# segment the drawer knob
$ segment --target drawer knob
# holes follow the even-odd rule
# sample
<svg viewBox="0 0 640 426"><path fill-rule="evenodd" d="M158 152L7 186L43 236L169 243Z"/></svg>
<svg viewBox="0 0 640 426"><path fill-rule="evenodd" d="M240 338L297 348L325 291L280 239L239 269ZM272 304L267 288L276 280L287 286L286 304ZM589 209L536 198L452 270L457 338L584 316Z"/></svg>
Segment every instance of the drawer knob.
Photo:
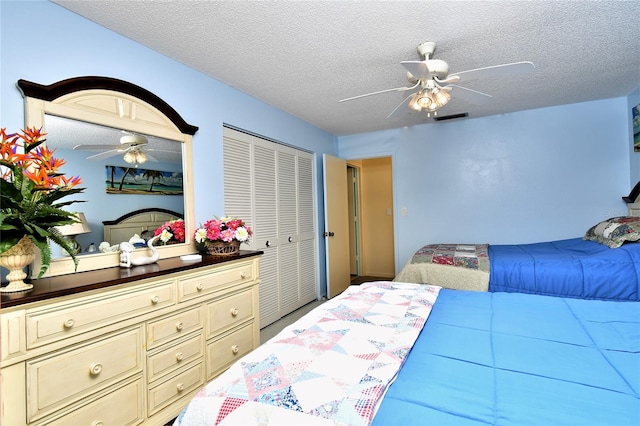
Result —
<svg viewBox="0 0 640 426"><path fill-rule="evenodd" d="M102 366L103 367L101 363L95 363L90 366L90 373L92 376L96 376L100 374L102 370Z"/></svg>
<svg viewBox="0 0 640 426"><path fill-rule="evenodd" d="M196 286L196 290L198 291L202 291L204 287L202 283L198 283Z"/></svg>
<svg viewBox="0 0 640 426"><path fill-rule="evenodd" d="M151 302L152 304L156 304L159 303L160 299L158 295L151 297Z"/></svg>
<svg viewBox="0 0 640 426"><path fill-rule="evenodd" d="M104 422L99 420L96 420L91 423L91 426L104 426Z"/></svg>
<svg viewBox="0 0 640 426"><path fill-rule="evenodd" d="M180 392L184 391L184 384L182 383L178 383L176 387L178 392Z"/></svg>
<svg viewBox="0 0 640 426"><path fill-rule="evenodd" d="M181 331L182 330L184 326L182 322L178 322L176 325L176 329L177 331Z"/></svg>
<svg viewBox="0 0 640 426"><path fill-rule="evenodd" d="M244 271L242 271L240 275L241 278L243 279L247 277L247 273Z"/></svg>
<svg viewBox="0 0 640 426"><path fill-rule="evenodd" d="M230 313L232 317L236 317L239 313L239 311L237 307L233 307L235 308L231 308Z"/></svg>
<svg viewBox="0 0 640 426"><path fill-rule="evenodd" d="M72 319L67 319L63 324L64 328L70 329L71 328L75 325L75 321Z"/></svg>
<svg viewBox="0 0 640 426"><path fill-rule="evenodd" d="M183 360L184 358L184 356L182 352L178 352L176 355L176 360L179 362Z"/></svg>
<svg viewBox="0 0 640 426"><path fill-rule="evenodd" d="M231 349L233 354L237 354L239 351L239 346L237 345L233 345Z"/></svg>

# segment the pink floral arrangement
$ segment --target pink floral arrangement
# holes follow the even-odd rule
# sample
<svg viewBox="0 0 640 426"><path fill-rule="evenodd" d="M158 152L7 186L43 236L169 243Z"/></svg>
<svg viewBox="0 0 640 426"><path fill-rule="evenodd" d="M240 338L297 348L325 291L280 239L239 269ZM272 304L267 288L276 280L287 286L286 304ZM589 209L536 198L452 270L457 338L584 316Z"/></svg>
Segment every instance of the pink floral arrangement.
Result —
<svg viewBox="0 0 640 426"><path fill-rule="evenodd" d="M247 244L252 234L251 230L242 219L224 217L208 220L204 224L195 231L194 238L197 243L201 243L219 241L228 242L237 241Z"/></svg>
<svg viewBox="0 0 640 426"><path fill-rule="evenodd" d="M161 226L154 231L154 236L160 236L159 241L164 245L171 243L185 243L185 225L183 219L177 219L166 222Z"/></svg>

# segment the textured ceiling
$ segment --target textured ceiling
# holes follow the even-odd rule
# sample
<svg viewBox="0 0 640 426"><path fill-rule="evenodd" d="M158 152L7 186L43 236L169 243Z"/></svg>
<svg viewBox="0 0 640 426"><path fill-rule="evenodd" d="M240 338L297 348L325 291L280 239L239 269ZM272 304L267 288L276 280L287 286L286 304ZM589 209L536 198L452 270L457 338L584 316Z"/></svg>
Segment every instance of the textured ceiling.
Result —
<svg viewBox="0 0 640 426"><path fill-rule="evenodd" d="M58 4L105 27L336 135L344 135L431 122L424 114L408 113L388 121L387 116L408 94L392 92L343 103L337 100L366 93L408 85L401 61L420 59L415 48L424 41L437 42L434 58L446 61L452 73L487 66L529 60L537 66L534 74L471 80L460 85L493 95L492 101L482 107L467 103L455 97L438 113L442 116L468 112L470 118L627 95L640 85L640 39L639 34L640 1L253 1L171 1L53 0Z"/></svg>

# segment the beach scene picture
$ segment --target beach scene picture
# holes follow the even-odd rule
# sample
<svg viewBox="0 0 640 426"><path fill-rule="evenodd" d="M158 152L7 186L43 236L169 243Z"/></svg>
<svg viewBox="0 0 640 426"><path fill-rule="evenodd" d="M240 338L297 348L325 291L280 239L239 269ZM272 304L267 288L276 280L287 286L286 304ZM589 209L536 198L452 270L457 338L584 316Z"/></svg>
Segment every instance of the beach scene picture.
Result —
<svg viewBox="0 0 640 426"><path fill-rule="evenodd" d="M105 186L107 194L125 194L148 195L183 195L183 177L182 172L173 172L127 167L106 165L106 172Z"/></svg>

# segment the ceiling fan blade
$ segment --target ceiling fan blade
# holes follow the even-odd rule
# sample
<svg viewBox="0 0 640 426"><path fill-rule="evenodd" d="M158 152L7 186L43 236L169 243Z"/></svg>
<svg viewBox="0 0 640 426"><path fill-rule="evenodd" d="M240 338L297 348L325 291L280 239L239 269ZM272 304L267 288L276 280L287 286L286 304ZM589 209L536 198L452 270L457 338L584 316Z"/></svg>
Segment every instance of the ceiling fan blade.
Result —
<svg viewBox="0 0 640 426"><path fill-rule="evenodd" d="M389 92L398 91L403 91L415 89L420 83L419 82L414 85L415 86L409 87L402 87L390 89L383 90L375 92L365 94L340 100L337 102L343 102L357 99L370 96Z"/></svg>
<svg viewBox="0 0 640 426"><path fill-rule="evenodd" d="M477 105L481 105L485 104L491 100L494 97L482 92L460 86L454 85L448 85L442 88L444 89L453 91L452 97L458 98Z"/></svg>
<svg viewBox="0 0 640 426"><path fill-rule="evenodd" d="M402 61L401 63L409 73L418 79L428 78L432 77L425 61Z"/></svg>
<svg viewBox="0 0 640 426"><path fill-rule="evenodd" d="M411 94L404 99L387 117L387 119L395 118L401 115L401 113L404 113L405 111L403 107L406 107L408 102L413 96L415 94Z"/></svg>
<svg viewBox="0 0 640 426"><path fill-rule="evenodd" d="M454 77L458 77L462 80L476 78L497 77L526 74L535 70L535 66L532 62L524 61L521 62L484 67L455 73L451 74L451 76L441 82L446 83L449 78Z"/></svg>
<svg viewBox="0 0 640 426"><path fill-rule="evenodd" d="M156 162L158 162L158 160L154 157L152 155L148 154L146 150L145 149L144 154L147 159L147 161Z"/></svg>
<svg viewBox="0 0 640 426"><path fill-rule="evenodd" d="M111 150L120 148L120 146L118 145L77 145L72 148L75 150L90 150L88 151L95 150L103 151L106 150Z"/></svg>
<svg viewBox="0 0 640 426"><path fill-rule="evenodd" d="M87 157L88 160L91 160L96 161L112 157L117 155L120 154L126 150L111 150L109 151L108 151L97 154Z"/></svg>

